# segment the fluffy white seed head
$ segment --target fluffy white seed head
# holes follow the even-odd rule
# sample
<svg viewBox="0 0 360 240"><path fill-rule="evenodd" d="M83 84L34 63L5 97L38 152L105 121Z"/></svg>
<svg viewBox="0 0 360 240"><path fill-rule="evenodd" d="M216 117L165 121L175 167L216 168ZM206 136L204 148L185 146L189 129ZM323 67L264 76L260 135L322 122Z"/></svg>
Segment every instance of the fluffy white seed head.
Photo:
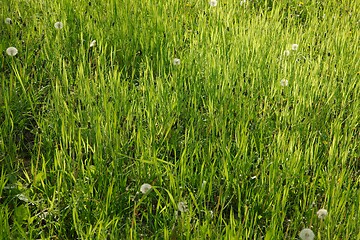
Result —
<svg viewBox="0 0 360 240"><path fill-rule="evenodd" d="M297 44L292 44L292 50L295 51L298 49L299 45Z"/></svg>
<svg viewBox="0 0 360 240"><path fill-rule="evenodd" d="M188 211L188 207L186 202L179 202L178 205L178 210L181 212L187 212Z"/></svg>
<svg viewBox="0 0 360 240"><path fill-rule="evenodd" d="M58 29L62 29L63 27L63 23L61 22L56 22L54 25L55 28Z"/></svg>
<svg viewBox="0 0 360 240"><path fill-rule="evenodd" d="M280 81L280 85L284 87L287 86L288 86L288 80L287 79L283 79Z"/></svg>
<svg viewBox="0 0 360 240"><path fill-rule="evenodd" d="M144 194L145 194L149 191L151 190L152 186L150 184L146 183L145 183L141 186L140 191Z"/></svg>
<svg viewBox="0 0 360 240"><path fill-rule="evenodd" d="M290 55L290 51L288 50L286 50L282 53L286 56L289 56Z"/></svg>
<svg viewBox="0 0 360 240"><path fill-rule="evenodd" d="M179 58L174 58L173 61L173 65L180 65L181 62Z"/></svg>
<svg viewBox="0 0 360 240"><path fill-rule="evenodd" d="M18 50L14 47L10 47L6 49L6 53L10 56L15 56L18 52Z"/></svg>
<svg viewBox="0 0 360 240"><path fill-rule="evenodd" d="M12 24L12 22L11 18L6 18L5 20L5 24Z"/></svg>
<svg viewBox="0 0 360 240"><path fill-rule="evenodd" d="M93 40L90 44L90 47L95 47L97 42L95 41L97 40Z"/></svg>
<svg viewBox="0 0 360 240"><path fill-rule="evenodd" d="M313 240L315 236L312 230L308 228L303 229L300 233L299 236L302 240Z"/></svg>
<svg viewBox="0 0 360 240"><path fill-rule="evenodd" d="M209 3L211 7L213 7L217 6L217 0L210 0L210 2Z"/></svg>
<svg viewBox="0 0 360 240"><path fill-rule="evenodd" d="M328 211L325 209L320 209L319 211L318 209L317 215L319 219L323 219L328 215Z"/></svg>

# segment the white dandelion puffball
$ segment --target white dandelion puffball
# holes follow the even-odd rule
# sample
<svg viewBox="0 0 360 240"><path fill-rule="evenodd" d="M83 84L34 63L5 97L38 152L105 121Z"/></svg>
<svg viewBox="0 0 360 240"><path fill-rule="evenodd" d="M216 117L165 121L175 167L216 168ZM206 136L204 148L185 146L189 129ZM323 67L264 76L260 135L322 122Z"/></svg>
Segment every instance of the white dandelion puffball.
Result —
<svg viewBox="0 0 360 240"><path fill-rule="evenodd" d="M173 61L173 65L180 65L181 62L179 58L174 58Z"/></svg>
<svg viewBox="0 0 360 240"><path fill-rule="evenodd" d="M210 0L210 2L209 3L211 7L213 7L217 6L217 0Z"/></svg>
<svg viewBox="0 0 360 240"><path fill-rule="evenodd" d="M289 56L290 55L290 51L288 50L286 50L282 53L286 56Z"/></svg>
<svg viewBox="0 0 360 240"><path fill-rule="evenodd" d="M187 212L188 211L188 207L186 202L179 202L178 205L178 210L181 212Z"/></svg>
<svg viewBox="0 0 360 240"><path fill-rule="evenodd" d="M93 40L90 44L90 47L95 47L97 42L95 41L97 40Z"/></svg>
<svg viewBox="0 0 360 240"><path fill-rule="evenodd" d="M12 22L11 18L6 18L5 21L6 24L12 24Z"/></svg>
<svg viewBox="0 0 360 240"><path fill-rule="evenodd" d="M141 186L140 191L144 194L145 194L149 191L151 190L152 186L150 184L146 183L145 183Z"/></svg>
<svg viewBox="0 0 360 240"><path fill-rule="evenodd" d="M292 50L295 51L298 49L299 45L297 44L292 44Z"/></svg>
<svg viewBox="0 0 360 240"><path fill-rule="evenodd" d="M6 49L6 53L10 56L15 56L18 52L18 50L14 47L10 47Z"/></svg>
<svg viewBox="0 0 360 240"><path fill-rule="evenodd" d="M284 87L287 86L288 86L288 80L287 79L283 79L280 81L280 85Z"/></svg>
<svg viewBox="0 0 360 240"><path fill-rule="evenodd" d="M328 215L328 211L325 209L320 209L319 211L318 209L317 215L319 219L323 219Z"/></svg>
<svg viewBox="0 0 360 240"><path fill-rule="evenodd" d="M244 5L246 2L246 0L242 0L241 2L240 0L240 6Z"/></svg>
<svg viewBox="0 0 360 240"><path fill-rule="evenodd" d="M313 240L315 236L312 230L308 228L303 229L299 234L299 237L303 240Z"/></svg>
<svg viewBox="0 0 360 240"><path fill-rule="evenodd" d="M61 22L56 22L54 25L55 28L58 29L62 29L63 27L63 23Z"/></svg>

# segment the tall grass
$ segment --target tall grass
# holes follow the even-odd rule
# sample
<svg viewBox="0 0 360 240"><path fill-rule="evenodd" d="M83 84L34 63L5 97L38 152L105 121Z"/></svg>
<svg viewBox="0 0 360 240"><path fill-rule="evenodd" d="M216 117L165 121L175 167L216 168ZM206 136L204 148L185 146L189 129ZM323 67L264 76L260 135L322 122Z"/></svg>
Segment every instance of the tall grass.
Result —
<svg viewBox="0 0 360 240"><path fill-rule="evenodd" d="M0 3L1 22L0 57L0 120L0 239L299 239L299 232L306 227L312 229L317 239L359 239L360 181L360 98L359 3L355 1L245 1L218 1L217 7L211 7L207 1L129 1L125 0L95 1L45 0L41 1L5 0ZM18 55L11 57L5 53L10 46L18 48ZM330 213L322 220L315 215L322 207ZM145 182L153 187L144 194L139 190ZM60 20L64 28L56 29L53 25ZM173 65L173 58L181 59L179 65ZM5 18L11 18L12 24L5 24ZM297 50L292 50L293 44L298 44ZM89 47L94 39L97 45ZM187 208L178 209L179 203Z"/></svg>

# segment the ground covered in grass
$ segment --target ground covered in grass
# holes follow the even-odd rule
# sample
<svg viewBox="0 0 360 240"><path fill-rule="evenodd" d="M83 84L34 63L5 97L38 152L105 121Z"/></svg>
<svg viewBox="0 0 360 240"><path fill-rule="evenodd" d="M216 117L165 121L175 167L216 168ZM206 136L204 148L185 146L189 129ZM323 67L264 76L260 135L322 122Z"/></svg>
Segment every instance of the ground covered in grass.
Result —
<svg viewBox="0 0 360 240"><path fill-rule="evenodd" d="M114 0L105 1L83 0L5 0L0 3L0 239L309 239L360 239L359 221L360 201L360 28L359 1L285 1L235 0L144 1Z"/></svg>

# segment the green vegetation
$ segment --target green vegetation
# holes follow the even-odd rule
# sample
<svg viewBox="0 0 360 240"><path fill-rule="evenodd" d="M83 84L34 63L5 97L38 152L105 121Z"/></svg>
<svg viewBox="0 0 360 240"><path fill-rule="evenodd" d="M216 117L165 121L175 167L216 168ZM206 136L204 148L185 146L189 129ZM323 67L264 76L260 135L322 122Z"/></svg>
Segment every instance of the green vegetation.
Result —
<svg viewBox="0 0 360 240"><path fill-rule="evenodd" d="M359 1L346 0L340 1L259 1L220 0L213 8L207 0L171 1L85 0L6 0L0 2L0 172L0 239L298 239L301 229L310 228L318 239L360 239L359 221L360 201L360 31ZM323 208L329 213L324 219L318 218L317 211ZM152 185L150 189L140 189L144 183Z"/></svg>

